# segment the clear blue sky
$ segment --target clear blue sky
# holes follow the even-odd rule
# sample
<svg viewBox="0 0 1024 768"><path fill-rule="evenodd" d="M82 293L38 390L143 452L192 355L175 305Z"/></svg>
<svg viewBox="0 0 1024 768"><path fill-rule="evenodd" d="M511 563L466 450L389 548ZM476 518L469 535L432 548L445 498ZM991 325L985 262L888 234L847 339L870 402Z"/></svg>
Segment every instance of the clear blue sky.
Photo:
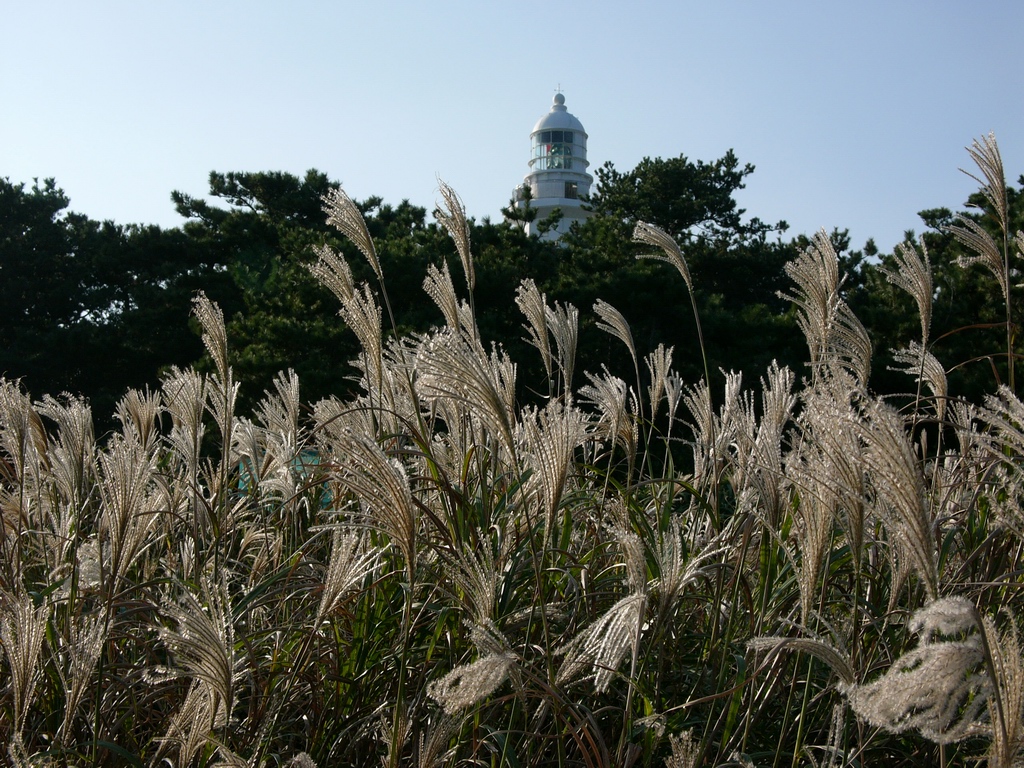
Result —
<svg viewBox="0 0 1024 768"><path fill-rule="evenodd" d="M957 170L970 164L964 146L991 130L997 135L1010 183L1024 173L1024 80L1021 64L1024 3L1019 0L804 2L689 2L500 2L196 1L66 2L5 0L0 51L0 174L20 183L52 176L71 198L71 208L97 219L178 226L170 191L205 195L208 172L278 170L299 174L314 167L341 181L351 195L434 206L438 175L461 192L471 216L496 218L527 170L529 132L561 84L568 108L587 128L592 169L607 160L628 171L645 155L713 161L730 149L757 168L739 199L750 215L791 223L790 234L847 226L857 247L872 235L888 251L909 227L920 230L919 209L960 206L975 184Z"/></svg>

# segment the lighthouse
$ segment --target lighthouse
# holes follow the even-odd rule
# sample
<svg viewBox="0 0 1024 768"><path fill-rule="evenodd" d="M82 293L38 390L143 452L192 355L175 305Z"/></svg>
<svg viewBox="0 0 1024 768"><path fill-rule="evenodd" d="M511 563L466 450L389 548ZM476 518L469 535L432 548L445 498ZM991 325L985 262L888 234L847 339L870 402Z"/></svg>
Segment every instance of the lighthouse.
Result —
<svg viewBox="0 0 1024 768"><path fill-rule="evenodd" d="M580 121L566 109L564 95L559 92L554 96L552 108L535 125L530 135L531 153L529 162L530 172L514 192L515 207L524 213L528 205L537 215L524 225L530 235L538 232L538 225L556 209L560 209L562 218L558 225L542 235L544 239L556 240L567 231L574 221L583 221L590 213L582 209L580 198L588 195L593 179L587 172L587 135Z"/></svg>

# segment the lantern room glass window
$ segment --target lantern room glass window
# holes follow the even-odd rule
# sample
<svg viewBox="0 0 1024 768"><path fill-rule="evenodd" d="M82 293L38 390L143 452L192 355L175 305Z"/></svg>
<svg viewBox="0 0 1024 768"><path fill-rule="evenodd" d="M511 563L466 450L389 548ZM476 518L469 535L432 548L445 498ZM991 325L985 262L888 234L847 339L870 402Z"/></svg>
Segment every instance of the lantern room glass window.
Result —
<svg viewBox="0 0 1024 768"><path fill-rule="evenodd" d="M568 131L554 130L552 131L541 131L534 135L533 142L533 167L538 170L561 169L572 169L574 131Z"/></svg>

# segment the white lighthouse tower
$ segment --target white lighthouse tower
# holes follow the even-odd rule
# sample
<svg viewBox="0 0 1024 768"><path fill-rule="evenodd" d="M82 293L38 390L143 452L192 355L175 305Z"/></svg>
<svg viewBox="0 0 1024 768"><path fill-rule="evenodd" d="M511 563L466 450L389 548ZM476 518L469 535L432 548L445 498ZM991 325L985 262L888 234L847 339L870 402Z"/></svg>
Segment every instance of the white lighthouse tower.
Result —
<svg viewBox="0 0 1024 768"><path fill-rule="evenodd" d="M580 121L566 110L564 95L559 92L554 97L551 110L537 122L531 134L531 147L530 172L516 189L514 195L517 208L522 211L528 206L536 212L536 217L525 225L527 233L533 234L538 231L537 225L557 208L561 210L563 217L557 226L543 235L544 239L556 239L566 232L574 221L582 221L590 215L581 208L580 197L588 195L593 179L587 172L587 135ZM529 201L525 190L529 189Z"/></svg>

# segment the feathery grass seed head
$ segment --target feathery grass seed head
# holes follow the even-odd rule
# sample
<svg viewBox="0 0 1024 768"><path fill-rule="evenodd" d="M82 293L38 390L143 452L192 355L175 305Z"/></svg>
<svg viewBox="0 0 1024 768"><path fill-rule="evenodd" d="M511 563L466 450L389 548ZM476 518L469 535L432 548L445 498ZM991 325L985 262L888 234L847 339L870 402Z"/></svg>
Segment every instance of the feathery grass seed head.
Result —
<svg viewBox="0 0 1024 768"><path fill-rule="evenodd" d="M638 356L631 330L625 318L619 310L603 300L598 299L593 306L593 310L598 317L597 327L622 341L629 351L635 367L638 362Z"/></svg>
<svg viewBox="0 0 1024 768"><path fill-rule="evenodd" d="M17 596L4 592L0 596L0 644L5 652L10 672L10 684L13 703L13 726L16 733L20 733L24 727L28 710L33 701L38 675L38 664L50 611L50 605L45 603L37 609L29 595L25 594Z"/></svg>
<svg viewBox="0 0 1024 768"><path fill-rule="evenodd" d="M894 255L896 260L896 271L891 270L883 265L878 268L890 283L907 292L917 303L922 333L922 345L927 346L929 337L932 314L932 303L934 292L930 261L925 243L922 241L923 258L912 244L907 242L899 244Z"/></svg>
<svg viewBox="0 0 1024 768"><path fill-rule="evenodd" d="M308 265L309 270L318 280L322 285L330 290L342 304L348 301L355 295L355 285L350 266L343 256L334 252L330 247L323 245L314 247L314 251L318 257L317 261Z"/></svg>
<svg viewBox="0 0 1024 768"><path fill-rule="evenodd" d="M978 183L981 191L992 207L1003 232L1007 233L1008 216L1009 212L1003 162L994 133L991 132L980 140L975 139L967 150L980 172L980 177L962 169L964 173Z"/></svg>
<svg viewBox="0 0 1024 768"><path fill-rule="evenodd" d="M922 633L920 644L900 657L886 673L871 683L842 687L856 713L873 725L895 733L917 728L926 738L941 744L960 740L970 732L991 688L991 682L984 673L982 641L976 630L962 638L950 639L944 636L947 629L959 633L977 627L973 606L962 598L949 598L933 602L913 617L910 627Z"/></svg>
<svg viewBox="0 0 1024 768"><path fill-rule="evenodd" d="M688 266L678 244L668 233L654 225L641 221L636 224L633 235L633 241L656 246L661 249L662 253L640 255L636 258L647 258L664 261L675 266L683 278L692 295L693 285Z"/></svg>
<svg viewBox="0 0 1024 768"><path fill-rule="evenodd" d="M328 223L336 228L362 252L371 266L379 281L383 281L383 274L373 241L367 228L363 215L354 202L342 188L330 189L322 198Z"/></svg>
<svg viewBox="0 0 1024 768"><path fill-rule="evenodd" d="M541 292L532 279L527 278L522 281L517 289L515 300L517 305L526 318L528 324L524 326L529 334L527 341L539 350L549 381L553 374L553 360L550 345L550 339L547 324L548 309L545 295Z"/></svg>
<svg viewBox="0 0 1024 768"><path fill-rule="evenodd" d="M438 207L436 215L454 242L463 265L469 290L473 291L475 287L475 272L471 250L469 225L466 215L465 207L455 190L439 178L439 190L443 201Z"/></svg>

